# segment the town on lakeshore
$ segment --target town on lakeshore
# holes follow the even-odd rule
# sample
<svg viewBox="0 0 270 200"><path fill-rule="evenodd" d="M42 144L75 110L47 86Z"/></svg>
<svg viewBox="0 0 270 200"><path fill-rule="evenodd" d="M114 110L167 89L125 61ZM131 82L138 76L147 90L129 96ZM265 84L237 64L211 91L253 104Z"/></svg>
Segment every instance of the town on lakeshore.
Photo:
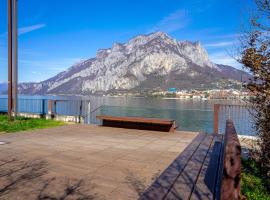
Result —
<svg viewBox="0 0 270 200"><path fill-rule="evenodd" d="M123 92L113 93L105 96L123 97L121 96L142 97L152 97L168 99L182 99L191 100L189 99L198 100L211 100L211 99L215 100L219 99L228 100L243 100L248 99L252 96L249 91L244 91L236 89L220 89L198 90L178 90L175 88L169 88L168 90L164 91L157 91L141 93L135 93Z"/></svg>

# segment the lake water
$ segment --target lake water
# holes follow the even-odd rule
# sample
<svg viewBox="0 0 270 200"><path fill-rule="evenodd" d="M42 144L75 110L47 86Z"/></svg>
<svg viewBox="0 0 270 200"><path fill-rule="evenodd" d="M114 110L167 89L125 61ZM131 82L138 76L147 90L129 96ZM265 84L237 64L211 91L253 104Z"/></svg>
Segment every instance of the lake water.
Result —
<svg viewBox="0 0 270 200"><path fill-rule="evenodd" d="M28 110L32 110L38 113L42 109L47 111L47 102L42 106L40 99L57 99L70 100L67 102L59 102L59 106L57 103L57 112L66 115L79 115L80 100L83 100L83 110L82 115L86 118L88 122L97 124L101 122L96 119L96 115L131 116L170 119L174 119L178 127L178 130L193 131L201 131L211 133L213 132L213 108L215 103L230 104L240 103L232 100L227 101L223 100L193 100L173 99L151 98L121 97L112 97L90 96L86 97L74 96L20 96L19 110L22 112L26 112ZM234 120L236 128L239 134L250 135L254 135L254 131L252 127L252 120L247 110L240 110L243 115L239 115L239 111L235 112L231 117L235 116L235 120ZM220 132L224 132L225 122L226 119L225 114L220 113ZM7 101L2 100L7 96L0 96L0 111L7 107Z"/></svg>

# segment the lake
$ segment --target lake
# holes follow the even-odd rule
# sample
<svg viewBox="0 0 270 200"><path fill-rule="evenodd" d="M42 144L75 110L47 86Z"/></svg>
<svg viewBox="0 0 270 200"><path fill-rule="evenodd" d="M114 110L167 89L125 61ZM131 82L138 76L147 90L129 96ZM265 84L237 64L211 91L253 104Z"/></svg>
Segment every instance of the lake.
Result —
<svg viewBox="0 0 270 200"><path fill-rule="evenodd" d="M57 112L64 115L78 115L81 100L83 100L83 111L82 115L86 118L88 123L92 123L96 124L101 123L96 119L96 115L131 116L170 119L174 119L178 127L178 130L193 131L199 131L211 133L213 132L213 110L214 104L239 104L239 101L227 100L198 100L172 99L152 98L130 97L119 97L97 96L27 96L20 96L19 106L19 111L23 112L27 112L28 109L38 113L41 106L40 99L55 99L70 100L67 102L60 102L57 106ZM240 110L242 111L232 112L231 117L234 120L236 129L239 134L250 135L254 135L254 131L252 127L252 120L248 110ZM225 114L220 113L220 132L224 132L225 122L226 119ZM6 96L1 95L0 98L0 111L5 109L7 106ZM45 106L45 113L47 110L47 104ZM88 103L90 100L90 106Z"/></svg>

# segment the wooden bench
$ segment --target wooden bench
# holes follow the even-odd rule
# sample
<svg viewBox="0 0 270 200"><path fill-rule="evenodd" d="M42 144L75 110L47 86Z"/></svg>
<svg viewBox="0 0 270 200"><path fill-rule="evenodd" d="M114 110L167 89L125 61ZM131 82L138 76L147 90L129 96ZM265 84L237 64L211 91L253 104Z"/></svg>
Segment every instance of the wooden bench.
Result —
<svg viewBox="0 0 270 200"><path fill-rule="evenodd" d="M229 200L240 199L240 186L241 164L241 147L232 121L227 121L225 135L216 135L200 133L192 142L151 185L141 196L139 200L147 200L182 199L203 200L216 199Z"/></svg>
<svg viewBox="0 0 270 200"><path fill-rule="evenodd" d="M102 125L105 126L116 127L134 129L151 130L167 132L173 132L176 128L175 124L175 120L170 120L151 118L131 117L120 117L105 115L101 115L96 117L101 120L102 120Z"/></svg>

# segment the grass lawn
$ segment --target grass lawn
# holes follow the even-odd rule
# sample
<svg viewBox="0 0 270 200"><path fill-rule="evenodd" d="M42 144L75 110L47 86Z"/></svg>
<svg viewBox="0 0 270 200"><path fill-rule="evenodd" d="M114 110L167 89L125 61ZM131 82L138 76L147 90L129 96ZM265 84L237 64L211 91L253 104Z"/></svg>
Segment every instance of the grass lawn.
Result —
<svg viewBox="0 0 270 200"><path fill-rule="evenodd" d="M8 133L22 131L37 129L47 128L52 127L60 126L64 124L64 122L54 121L55 120L37 119L31 118L17 117L15 121L8 121L8 119L7 115L0 115L0 133Z"/></svg>
<svg viewBox="0 0 270 200"><path fill-rule="evenodd" d="M243 195L249 200L270 200L270 192L269 190L270 186L270 182L269 177L265 176L263 171L254 160L242 160L242 170L241 189L242 195Z"/></svg>

